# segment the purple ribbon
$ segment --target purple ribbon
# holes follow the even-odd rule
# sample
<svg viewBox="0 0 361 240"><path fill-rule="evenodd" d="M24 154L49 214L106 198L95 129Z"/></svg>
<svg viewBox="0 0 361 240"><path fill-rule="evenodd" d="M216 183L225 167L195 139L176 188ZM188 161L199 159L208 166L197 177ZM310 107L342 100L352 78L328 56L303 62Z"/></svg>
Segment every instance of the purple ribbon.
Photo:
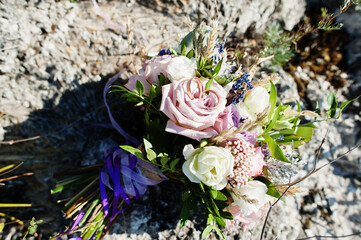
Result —
<svg viewBox="0 0 361 240"><path fill-rule="evenodd" d="M151 163L146 162L118 147L112 149L106 158L106 165L100 169L99 174L100 196L105 216L110 216L111 220L118 214L125 210L116 211L121 197L127 205L131 203L129 195L133 197L137 200L145 193L148 185L155 185L167 179L167 177L161 173L159 173L159 169ZM126 141L132 145L136 146L140 145L140 141L130 135L122 129L112 116L109 105L106 100L106 95L109 88L119 77L126 69L121 71L110 79L105 86L103 93L104 102L107 108L110 120L114 128L124 137ZM150 179L144 176L143 176L141 168L144 169L153 174L160 176L160 180ZM110 213L109 200L106 191L106 187L114 191L114 195L111 212Z"/></svg>
<svg viewBox="0 0 361 240"><path fill-rule="evenodd" d="M131 203L129 195L137 199L145 193L148 187L146 186L155 185L167 179L165 175L161 174L157 168L154 165L144 161L129 153L119 147L111 149L113 150L106 158L106 165L100 169L99 173L100 177L99 179L101 200L105 215L110 216L111 220L118 214L125 210L123 209L117 212L117 207L121 197L127 205ZM109 215L109 202L106 191L106 187L107 187L114 191L114 198L111 212ZM146 169L151 173L160 176L160 180L150 179L144 176L143 176L141 168ZM112 181L113 187L111 184Z"/></svg>
<svg viewBox="0 0 361 240"><path fill-rule="evenodd" d="M104 88L103 95L104 102L106 107L108 111L109 118L114 128L125 138L127 142L130 142L136 145L136 146L140 144L140 143L137 139L130 135L121 128L117 122L116 122L111 113L110 108L107 102L106 98L107 92L111 85L118 79L121 74L127 70L128 69L124 69L111 78L107 83Z"/></svg>
<svg viewBox="0 0 361 240"><path fill-rule="evenodd" d="M61 235L65 235L69 233L71 231L75 229L83 218L85 214L84 212L80 212L76 218L71 228L67 231L61 234ZM75 238L71 238L66 240L82 240L82 237L77 237ZM57 240L61 240L60 236L58 239L57 237Z"/></svg>

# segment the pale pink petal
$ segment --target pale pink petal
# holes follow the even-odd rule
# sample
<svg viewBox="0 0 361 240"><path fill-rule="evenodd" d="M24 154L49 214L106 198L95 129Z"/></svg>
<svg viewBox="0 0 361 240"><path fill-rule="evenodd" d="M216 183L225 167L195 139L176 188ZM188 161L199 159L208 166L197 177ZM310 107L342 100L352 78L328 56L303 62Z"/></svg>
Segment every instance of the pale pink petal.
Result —
<svg viewBox="0 0 361 240"><path fill-rule="evenodd" d="M264 156L260 147L258 147L255 152L255 156L251 163L249 176L254 176L261 175L263 170L263 166L265 165L264 160Z"/></svg>
<svg viewBox="0 0 361 240"><path fill-rule="evenodd" d="M169 120L167 123L166 129L164 129L168 132L185 136L199 141L204 138L208 138L217 135L217 133L214 129L210 128L199 131L185 128L174 123L173 121Z"/></svg>
<svg viewBox="0 0 361 240"><path fill-rule="evenodd" d="M138 80L143 84L144 90L143 94L147 96L149 95L150 90L151 86L147 81L147 80L144 76L138 75L135 75L131 76L127 84L123 85L130 90L136 90L136 84Z"/></svg>

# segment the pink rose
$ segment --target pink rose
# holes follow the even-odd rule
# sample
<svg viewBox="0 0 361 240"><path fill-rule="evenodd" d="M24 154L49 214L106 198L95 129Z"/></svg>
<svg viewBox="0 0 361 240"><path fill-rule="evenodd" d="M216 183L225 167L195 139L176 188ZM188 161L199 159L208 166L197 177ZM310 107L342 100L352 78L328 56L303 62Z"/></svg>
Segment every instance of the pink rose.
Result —
<svg viewBox="0 0 361 240"><path fill-rule="evenodd" d="M150 91L151 86L147 81L147 80L143 75L139 75L135 74L130 77L127 84L124 86L130 90L135 90L136 88L136 84L138 80L143 84L144 90L143 94L148 96ZM140 73L142 71L141 69Z"/></svg>
<svg viewBox="0 0 361 240"><path fill-rule="evenodd" d="M143 67L144 69L144 75L149 82L152 83L158 84L159 82L159 75L162 74L167 78L167 74L166 70L169 64L173 57L172 55L164 55L162 56L157 56L151 59L146 61Z"/></svg>
<svg viewBox="0 0 361 240"><path fill-rule="evenodd" d="M151 84L159 84L159 75L162 74L167 78L167 74L166 70L169 63L172 59L173 56L169 55L165 55L161 56L157 56L145 62L142 69L139 71L139 75L135 75L131 76L127 84L124 86L130 90L136 89L136 84L138 80L142 83L144 87L144 91L143 94L145 95L149 95L150 87L151 89Z"/></svg>
<svg viewBox="0 0 361 240"><path fill-rule="evenodd" d="M257 147L255 151L255 156L251 162L250 165L250 169L249 176L256 176L261 175L263 170L263 166L265 165L264 160L264 156L260 147Z"/></svg>
<svg viewBox="0 0 361 240"><path fill-rule="evenodd" d="M236 130L235 129L240 126L240 121L241 117L239 113L238 112L237 108L234 104L230 104L232 105L227 106L223 112L219 114L214 125L214 128L219 134L226 130L232 129Z"/></svg>
<svg viewBox="0 0 361 240"><path fill-rule="evenodd" d="M258 222L265 216L269 209L269 204L266 204L261 207L258 211L254 212L253 211L250 215L244 216L239 206L230 204L226 209L226 210L230 212L234 218L233 220L226 220L226 227L229 232L234 226L235 225L241 224L242 229L243 231L247 231L253 229Z"/></svg>
<svg viewBox="0 0 361 240"><path fill-rule="evenodd" d="M184 79L162 86L162 98L160 110L169 117L169 120L166 127L166 131L169 132L186 136L199 141L203 138L207 138L218 134L216 130L213 127L219 114L223 112L227 101L226 98L227 92L217 82L213 82L211 88L205 91L206 80L202 82L199 78L195 78L189 79Z"/></svg>

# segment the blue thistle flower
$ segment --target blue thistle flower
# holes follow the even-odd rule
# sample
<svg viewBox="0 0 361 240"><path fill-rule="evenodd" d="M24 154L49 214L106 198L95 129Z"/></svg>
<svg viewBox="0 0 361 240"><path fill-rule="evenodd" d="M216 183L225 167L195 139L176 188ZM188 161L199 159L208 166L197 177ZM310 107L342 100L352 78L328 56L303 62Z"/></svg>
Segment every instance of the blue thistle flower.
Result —
<svg viewBox="0 0 361 240"><path fill-rule="evenodd" d="M167 55L171 55L170 49L169 48L167 49L163 49L157 54L160 56Z"/></svg>

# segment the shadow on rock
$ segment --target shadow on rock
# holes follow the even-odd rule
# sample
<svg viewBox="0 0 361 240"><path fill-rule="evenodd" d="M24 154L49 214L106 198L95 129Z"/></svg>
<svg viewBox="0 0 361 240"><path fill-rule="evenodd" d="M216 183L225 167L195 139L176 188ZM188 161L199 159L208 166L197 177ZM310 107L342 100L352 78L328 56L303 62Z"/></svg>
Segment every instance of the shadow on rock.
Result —
<svg viewBox="0 0 361 240"><path fill-rule="evenodd" d="M0 197L2 202L21 203L32 203L34 207L26 208L11 208L1 210L10 215L22 220L41 219L45 222L38 227L41 238L46 238L64 230L68 222L62 217L61 204L56 204L56 200L65 199L70 194L50 195L50 189L55 186L56 179L53 178L53 174L68 169L104 162L104 150L115 146L124 141L120 135L111 127L107 112L102 98L104 85L110 76L105 76L101 82L93 82L75 86L73 90L66 91L61 97L59 102L55 104L55 99L46 100L44 109L33 111L27 120L19 124L7 128L6 140L18 139L36 136L41 136L37 140L0 147L0 154L3 165L8 164L24 162L22 166L11 174L15 175L32 171L34 175L20 178L6 182L6 186L2 188ZM122 216L119 221L121 227L118 231L139 234L145 231L154 236L161 230L167 228L175 228L180 213L181 203L181 191L174 192L180 186L175 187L173 183L164 183L149 190L144 198L130 206L124 215L127 220L123 227ZM108 98L114 117L122 127L135 136L141 139L142 129L142 119L140 110L136 111L134 106L127 104L117 93L111 94ZM16 234L20 237L23 229L19 227ZM5 233L9 231L10 227L5 227Z"/></svg>

